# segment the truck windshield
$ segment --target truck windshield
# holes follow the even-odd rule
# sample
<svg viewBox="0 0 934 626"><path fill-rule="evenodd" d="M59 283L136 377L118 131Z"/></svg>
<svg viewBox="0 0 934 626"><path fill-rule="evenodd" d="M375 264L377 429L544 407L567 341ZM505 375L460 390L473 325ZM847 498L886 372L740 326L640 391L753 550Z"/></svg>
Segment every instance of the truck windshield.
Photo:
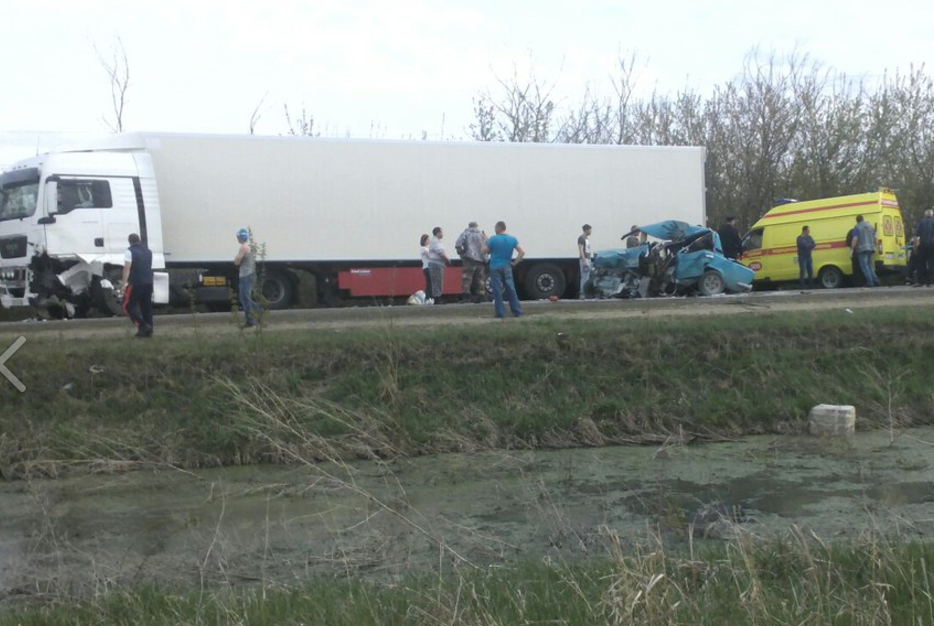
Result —
<svg viewBox="0 0 934 626"><path fill-rule="evenodd" d="M0 178L0 221L23 218L31 216L36 212L39 182L39 175L37 169L24 169L4 173Z"/></svg>
<svg viewBox="0 0 934 626"><path fill-rule="evenodd" d="M0 221L27 217L32 216L35 212L37 204L38 183L33 184L23 184L0 189Z"/></svg>

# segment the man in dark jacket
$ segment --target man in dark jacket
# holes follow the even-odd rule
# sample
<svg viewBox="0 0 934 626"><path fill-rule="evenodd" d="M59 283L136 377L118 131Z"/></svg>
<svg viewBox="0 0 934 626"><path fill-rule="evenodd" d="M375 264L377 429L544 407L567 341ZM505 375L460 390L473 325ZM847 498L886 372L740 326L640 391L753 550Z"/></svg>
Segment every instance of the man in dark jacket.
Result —
<svg viewBox="0 0 934 626"><path fill-rule="evenodd" d="M153 309L152 305L153 289L152 252L142 243L138 234L133 233L127 238L130 246L124 254L123 283L125 285L124 310L139 329L135 337L142 338L151 337L153 333Z"/></svg>
<svg viewBox="0 0 934 626"><path fill-rule="evenodd" d="M742 241L739 233L734 223L736 218L732 216L728 216L725 223L718 231L724 256L733 260L737 260L742 253Z"/></svg>
<svg viewBox="0 0 934 626"><path fill-rule="evenodd" d="M809 226L805 225L802 229L801 235L796 238L797 256L799 267L799 285L801 289L810 289L813 278L813 269L812 252L816 245L815 240L810 236Z"/></svg>
<svg viewBox="0 0 934 626"><path fill-rule="evenodd" d="M914 248L917 258L915 265L919 283L930 287L934 278L934 210L927 209L922 218L915 227Z"/></svg>

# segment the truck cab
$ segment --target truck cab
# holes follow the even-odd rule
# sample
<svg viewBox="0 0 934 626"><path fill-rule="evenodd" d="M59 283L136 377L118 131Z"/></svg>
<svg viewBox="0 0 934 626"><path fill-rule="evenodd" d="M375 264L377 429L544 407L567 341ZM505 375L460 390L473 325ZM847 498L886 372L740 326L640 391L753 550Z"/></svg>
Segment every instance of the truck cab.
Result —
<svg viewBox="0 0 934 626"><path fill-rule="evenodd" d="M113 306L114 281L119 277L129 234L137 232L154 253L154 267L164 267L160 218L151 165L147 154L122 152L64 152L40 156L23 162L0 176L0 302L3 306L62 307L67 317L93 304Z"/></svg>

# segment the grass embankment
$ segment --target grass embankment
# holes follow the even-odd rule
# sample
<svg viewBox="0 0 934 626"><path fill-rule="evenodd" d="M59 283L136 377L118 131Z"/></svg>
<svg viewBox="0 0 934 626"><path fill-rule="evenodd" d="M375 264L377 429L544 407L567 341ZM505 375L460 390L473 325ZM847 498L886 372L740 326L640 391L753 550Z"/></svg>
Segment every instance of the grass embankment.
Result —
<svg viewBox="0 0 934 626"><path fill-rule="evenodd" d="M356 580L320 580L292 588L268 587L233 590L178 591L152 588L120 593L113 592L93 599L11 612L0 617L0 625L140 624L205 626L239 624L257 626L286 624L369 625L418 624L558 624L588 626L595 624L696 625L722 626L807 624L830 625L885 624L911 626L934 623L934 545L927 543L889 543L874 535L864 542L826 545L793 532L791 538L755 545L743 538L688 554L668 554L660 543L651 542L640 548L624 549L610 536L608 557L573 564L536 562L513 567L410 578L395 585L383 585Z"/></svg>
<svg viewBox="0 0 934 626"><path fill-rule="evenodd" d="M416 328L393 327L339 332L268 331L256 336L194 334L183 338L162 336L152 341L68 339L66 327L57 341L36 336L10 362L28 389L22 394L0 380L0 467L8 478L29 471L55 472L73 463L168 463L188 467L282 460L282 446L271 446L254 425L260 422L324 438L343 455L406 454L498 447L561 447L663 439L673 433L711 437L803 430L809 408L818 403L854 404L862 427L929 423L934 415L934 321L924 308L825 313L624 320L559 320L544 318L476 326ZM314 445L301 435L293 438L296 446Z"/></svg>

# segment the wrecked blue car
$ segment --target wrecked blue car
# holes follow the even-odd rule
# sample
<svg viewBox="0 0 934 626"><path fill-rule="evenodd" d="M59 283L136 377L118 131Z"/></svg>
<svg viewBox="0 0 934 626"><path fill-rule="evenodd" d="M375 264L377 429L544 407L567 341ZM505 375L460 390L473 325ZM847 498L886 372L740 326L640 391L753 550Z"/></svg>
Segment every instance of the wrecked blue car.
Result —
<svg viewBox="0 0 934 626"><path fill-rule="evenodd" d="M623 238L640 233L644 235L642 244L631 248L598 251L593 261L591 277L584 286L584 296L590 298L671 296L697 292L703 295L714 295L726 292L739 293L751 290L754 271L723 256L719 235L711 229L673 220L669 220L641 227L636 231L626 234Z"/></svg>

